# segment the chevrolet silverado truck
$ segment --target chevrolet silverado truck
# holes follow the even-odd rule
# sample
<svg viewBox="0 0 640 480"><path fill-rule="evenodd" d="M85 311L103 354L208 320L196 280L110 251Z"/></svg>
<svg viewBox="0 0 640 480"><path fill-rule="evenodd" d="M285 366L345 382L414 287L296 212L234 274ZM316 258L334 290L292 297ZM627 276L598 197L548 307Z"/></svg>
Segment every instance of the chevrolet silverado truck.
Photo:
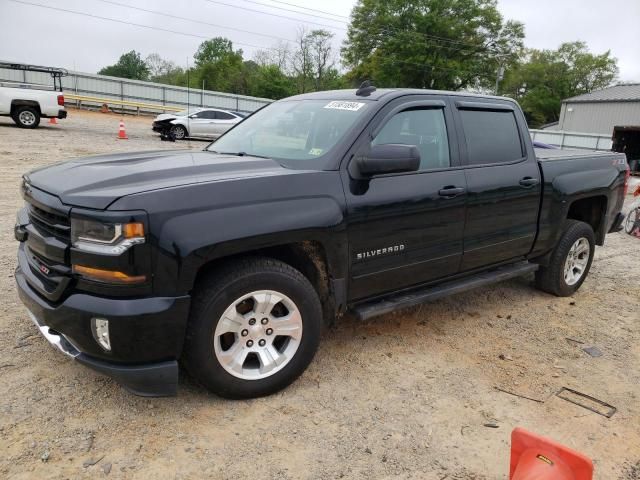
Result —
<svg viewBox="0 0 640 480"><path fill-rule="evenodd" d="M32 83L11 81L0 81L0 116L10 116L18 127L30 129L37 128L42 118L55 118L64 119L67 115L64 102L64 96L62 92L62 77L68 75L68 71L59 68L0 62L0 68L23 73L34 72L49 74L53 80L53 86Z"/></svg>
<svg viewBox="0 0 640 480"><path fill-rule="evenodd" d="M628 169L624 154L583 151L534 150L522 111L512 99L440 91L365 88L313 93L277 101L252 114L202 151L174 150L121 153L72 160L31 171L24 176L21 188L25 204L18 214L14 233L19 243L16 278L19 295L36 326L51 343L78 362L112 377L140 396L176 394L180 362L191 376L214 393L227 398L247 398L270 394L289 385L306 369L318 347L322 327L347 312L362 320L497 281L535 273L535 286L557 296L570 296L585 282L597 245L603 245L607 233L620 229Z"/></svg>
<svg viewBox="0 0 640 480"><path fill-rule="evenodd" d="M52 90L48 90L43 86L28 85L9 82L0 82L0 115L11 117L18 127L31 129L35 128L39 125L41 118L55 118L62 119L66 118L67 114L64 103L64 97L62 93Z"/></svg>

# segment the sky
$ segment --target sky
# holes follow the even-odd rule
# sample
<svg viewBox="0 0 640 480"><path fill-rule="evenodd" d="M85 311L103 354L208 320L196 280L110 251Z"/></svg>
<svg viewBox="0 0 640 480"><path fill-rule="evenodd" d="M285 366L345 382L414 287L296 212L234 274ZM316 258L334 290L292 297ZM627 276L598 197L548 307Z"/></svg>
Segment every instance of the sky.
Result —
<svg viewBox="0 0 640 480"><path fill-rule="evenodd" d="M250 59L257 50L270 47L283 40L295 40L298 29L326 28L335 33L334 45L337 53L346 33L346 24L354 0L19 0L0 0L0 60L61 67L84 72L96 72L104 66L115 63L122 53L135 49L145 56L154 52L183 66L192 63L193 54L204 39L216 36L227 36ZM640 0L498 0L499 9L505 18L525 23L526 46L536 48L557 48L561 42L583 40L595 54L610 50L618 60L621 81L640 81ZM104 17L170 31L162 31L95 18ZM168 16L128 8L124 5L164 13ZM38 7L33 4L38 4L68 11ZM70 11L80 12L95 16L77 15Z"/></svg>

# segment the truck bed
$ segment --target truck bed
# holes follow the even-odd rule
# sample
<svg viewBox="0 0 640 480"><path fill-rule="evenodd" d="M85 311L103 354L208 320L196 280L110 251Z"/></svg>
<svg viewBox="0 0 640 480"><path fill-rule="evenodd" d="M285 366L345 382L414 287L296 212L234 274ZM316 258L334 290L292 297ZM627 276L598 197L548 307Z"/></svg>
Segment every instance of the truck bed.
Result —
<svg viewBox="0 0 640 480"><path fill-rule="evenodd" d="M560 160L568 160L591 159L600 158L598 159L615 158L620 158L622 154L610 151L599 151L570 149L547 149L535 148L534 150L537 159L541 161Z"/></svg>

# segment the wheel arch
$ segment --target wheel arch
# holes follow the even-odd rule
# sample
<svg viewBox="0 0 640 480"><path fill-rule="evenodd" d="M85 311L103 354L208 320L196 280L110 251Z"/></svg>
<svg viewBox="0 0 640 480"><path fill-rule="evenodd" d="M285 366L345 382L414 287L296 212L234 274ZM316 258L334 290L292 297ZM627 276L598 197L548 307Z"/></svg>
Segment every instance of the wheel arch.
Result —
<svg viewBox="0 0 640 480"><path fill-rule="evenodd" d="M190 134L190 130L186 122L175 120L174 120L169 123L173 127L182 127L188 137Z"/></svg>
<svg viewBox="0 0 640 480"><path fill-rule="evenodd" d="M316 240L302 240L289 243L280 244L244 251L227 256L213 259L203 263L198 270L193 281L194 288L200 280L222 266L235 262L242 258L253 257L265 257L281 261L300 271L309 281L317 292L320 299L323 311L323 317L326 324L331 324L337 314L343 312L346 307L346 299L345 284L342 279L334 277L335 273L324 244Z"/></svg>
<svg viewBox="0 0 640 480"><path fill-rule="evenodd" d="M34 107L38 112L41 116L41 110L39 102L32 100L18 99L14 99L11 103L11 115L14 115L16 110L20 107L25 106Z"/></svg>
<svg viewBox="0 0 640 480"><path fill-rule="evenodd" d="M569 206L566 219L576 220L581 221L590 225L594 231L597 245L602 245L606 234L606 216L608 203L608 199L606 195L593 195L574 200Z"/></svg>

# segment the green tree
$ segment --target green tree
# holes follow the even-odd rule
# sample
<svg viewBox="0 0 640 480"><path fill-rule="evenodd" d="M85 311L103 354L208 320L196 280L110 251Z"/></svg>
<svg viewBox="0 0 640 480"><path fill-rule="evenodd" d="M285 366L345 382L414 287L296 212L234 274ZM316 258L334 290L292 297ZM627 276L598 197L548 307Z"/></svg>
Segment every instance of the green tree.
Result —
<svg viewBox="0 0 640 480"><path fill-rule="evenodd" d="M298 32L296 40L296 47L291 57L291 65L293 76L295 80L298 93L305 93L312 90L313 78L313 63L311 45L311 39L307 31L302 27Z"/></svg>
<svg viewBox="0 0 640 480"><path fill-rule="evenodd" d="M142 58L140 53L133 50L129 52L121 55L117 63L113 65L102 68L97 74L140 80L147 80L149 77L149 69L145 62Z"/></svg>
<svg viewBox="0 0 640 480"><path fill-rule="evenodd" d="M333 69L335 63L333 53L332 42L334 35L327 30L312 30L308 35L308 40L310 48L310 54L312 65L314 88L317 91L326 89L327 77L329 70Z"/></svg>
<svg viewBox="0 0 640 480"><path fill-rule="evenodd" d="M508 69L500 86L500 92L518 100L524 111L530 126L537 127L543 124L558 121L562 100L577 95L590 92L608 86L616 79L618 72L617 62L608 51L599 55L591 54L584 42L562 43L557 50L527 50L519 63Z"/></svg>
<svg viewBox="0 0 640 480"><path fill-rule="evenodd" d="M342 51L343 61L351 70L348 76L355 84L369 78L379 86L426 88L455 90L463 88L485 88L493 86L499 66L514 62L523 46L524 31L522 23L503 20L494 0L359 0L352 12L352 19Z"/></svg>
<svg viewBox="0 0 640 480"><path fill-rule="evenodd" d="M229 56L234 54L232 41L223 37L215 37L201 43L193 57L197 68L207 64L215 63Z"/></svg>
<svg viewBox="0 0 640 480"><path fill-rule="evenodd" d="M217 37L206 41L200 45L194 56L195 64L191 77L191 86L200 88L204 84L206 89L242 94L247 89L243 80L244 66L242 49L234 51L232 42L225 38Z"/></svg>
<svg viewBox="0 0 640 480"><path fill-rule="evenodd" d="M251 78L250 86L248 94L259 97L274 99L276 100L290 96L296 93L296 87L294 81L289 77L276 65L259 66Z"/></svg>

